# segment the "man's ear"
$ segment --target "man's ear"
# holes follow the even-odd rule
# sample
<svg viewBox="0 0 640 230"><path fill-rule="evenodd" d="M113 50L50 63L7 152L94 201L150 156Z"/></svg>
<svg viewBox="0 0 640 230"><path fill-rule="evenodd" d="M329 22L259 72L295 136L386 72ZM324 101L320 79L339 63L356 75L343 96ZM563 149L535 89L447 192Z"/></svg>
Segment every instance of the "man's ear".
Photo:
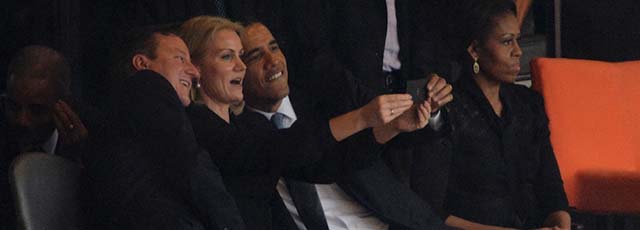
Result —
<svg viewBox="0 0 640 230"><path fill-rule="evenodd" d="M136 71L143 70L148 68L148 64L150 61L145 55L141 54L137 54L133 56L132 60L132 64L134 68Z"/></svg>
<svg viewBox="0 0 640 230"><path fill-rule="evenodd" d="M473 40L469 46L468 45L467 51L470 56L473 60L477 60L479 56L479 55L477 51L479 47L478 48L478 44L479 44L477 40Z"/></svg>

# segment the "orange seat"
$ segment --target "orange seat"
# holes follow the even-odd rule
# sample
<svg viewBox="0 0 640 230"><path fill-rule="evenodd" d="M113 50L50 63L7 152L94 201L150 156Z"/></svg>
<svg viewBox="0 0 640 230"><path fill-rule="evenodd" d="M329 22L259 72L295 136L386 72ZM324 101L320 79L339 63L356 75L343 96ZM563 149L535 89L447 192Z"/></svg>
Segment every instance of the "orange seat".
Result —
<svg viewBox="0 0 640 230"><path fill-rule="evenodd" d="M532 87L544 96L551 134L551 140L561 172L570 205L579 210L596 212L619 213L640 213L640 61L614 63L586 60L539 58L531 61L532 77Z"/></svg>

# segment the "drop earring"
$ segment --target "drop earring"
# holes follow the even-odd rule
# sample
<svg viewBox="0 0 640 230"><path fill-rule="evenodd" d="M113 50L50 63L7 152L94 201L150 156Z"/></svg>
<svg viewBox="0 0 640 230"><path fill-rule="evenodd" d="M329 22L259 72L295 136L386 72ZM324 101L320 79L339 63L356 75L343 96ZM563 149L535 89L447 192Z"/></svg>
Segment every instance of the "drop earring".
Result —
<svg viewBox="0 0 640 230"><path fill-rule="evenodd" d="M478 62L477 63L478 58L474 58L473 68L473 72L474 74L478 74L480 71L480 66Z"/></svg>

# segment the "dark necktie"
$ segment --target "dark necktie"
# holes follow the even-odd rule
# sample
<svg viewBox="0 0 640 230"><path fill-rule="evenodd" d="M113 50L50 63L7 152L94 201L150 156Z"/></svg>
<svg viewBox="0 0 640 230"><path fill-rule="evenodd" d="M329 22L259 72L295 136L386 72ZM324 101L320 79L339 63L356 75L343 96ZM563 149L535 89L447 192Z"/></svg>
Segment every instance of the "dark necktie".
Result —
<svg viewBox="0 0 640 230"><path fill-rule="evenodd" d="M318 195L317 191L314 184L312 184L291 179L284 179L288 190L302 221L309 230L329 230ZM288 118L284 114L276 112L271 118L271 122L279 129L285 129L290 127L283 122Z"/></svg>
<svg viewBox="0 0 640 230"><path fill-rule="evenodd" d="M218 16L222 17L226 17L226 10L224 2L224 0L214 0L214 1Z"/></svg>

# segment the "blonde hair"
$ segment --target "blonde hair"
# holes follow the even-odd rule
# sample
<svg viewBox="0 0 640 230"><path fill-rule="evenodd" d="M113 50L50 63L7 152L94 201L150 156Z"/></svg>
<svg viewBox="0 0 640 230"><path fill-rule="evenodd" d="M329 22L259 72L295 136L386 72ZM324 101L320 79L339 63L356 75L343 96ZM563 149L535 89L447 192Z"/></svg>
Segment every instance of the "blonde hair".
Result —
<svg viewBox="0 0 640 230"><path fill-rule="evenodd" d="M204 16L198 16L188 20L181 25L180 30L180 36L185 42L188 48L192 58L195 62L199 62L206 55L207 51L208 42L214 35L218 31L225 29L234 30L239 36L245 28L241 25L222 17Z"/></svg>

